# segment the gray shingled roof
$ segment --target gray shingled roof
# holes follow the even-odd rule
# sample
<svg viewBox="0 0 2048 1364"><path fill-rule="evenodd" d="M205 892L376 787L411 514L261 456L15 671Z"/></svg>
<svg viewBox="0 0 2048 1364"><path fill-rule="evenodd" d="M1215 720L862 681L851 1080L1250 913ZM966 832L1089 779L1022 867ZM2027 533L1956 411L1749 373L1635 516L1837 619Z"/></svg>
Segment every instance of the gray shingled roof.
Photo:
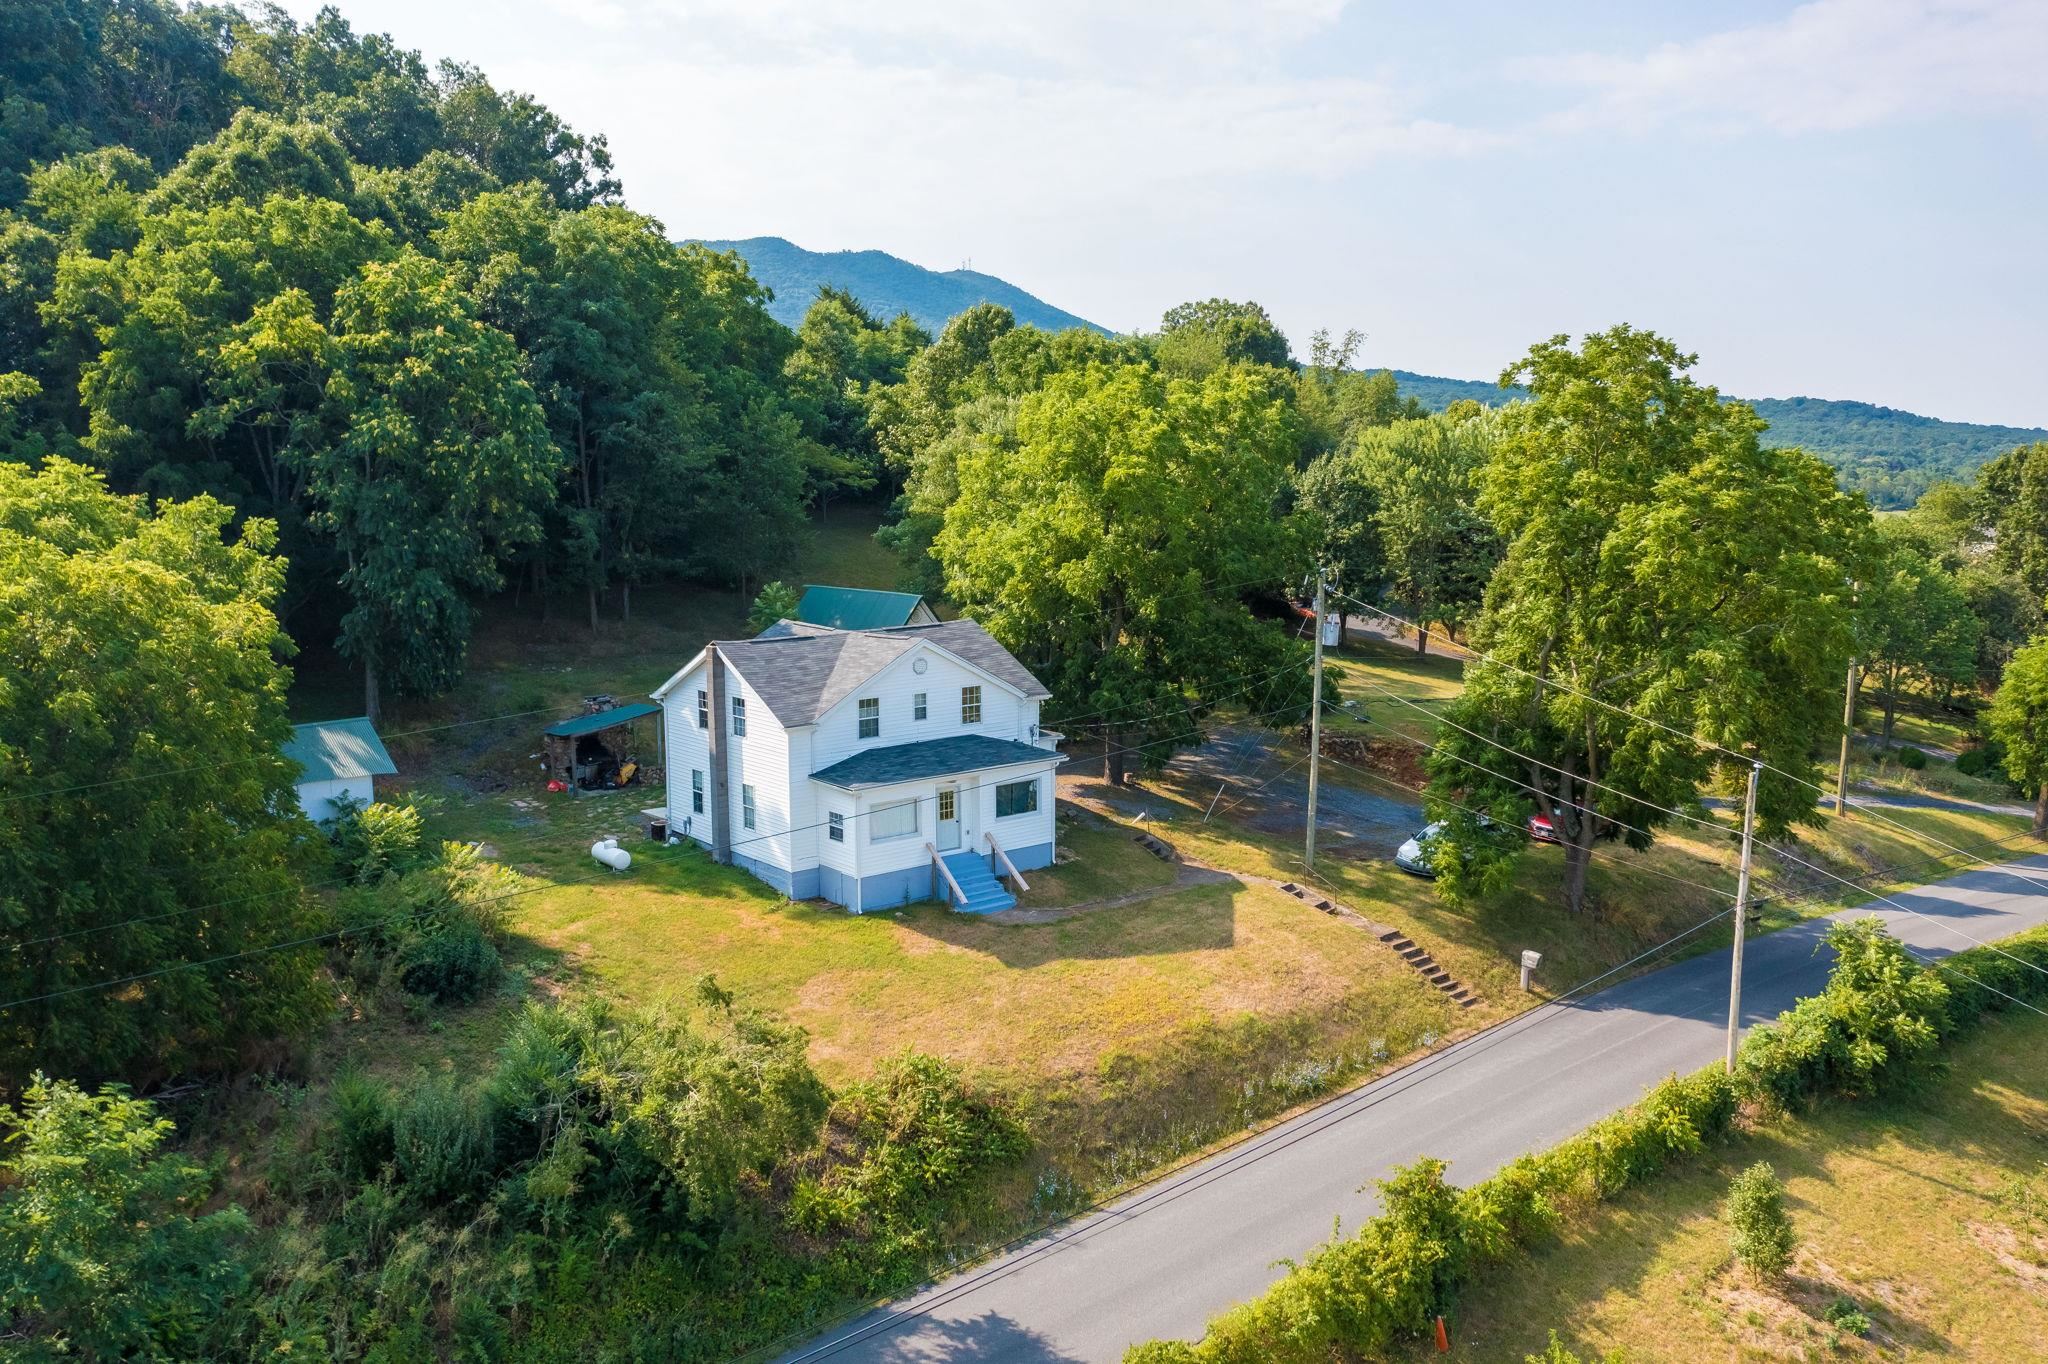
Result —
<svg viewBox="0 0 2048 1364"><path fill-rule="evenodd" d="M864 750L812 774L813 779L838 788L852 790L1042 761L1065 762L1064 754L1022 743L980 735L958 735L944 738Z"/></svg>
<svg viewBox="0 0 2048 1364"><path fill-rule="evenodd" d="M838 631L784 620L751 640L717 642L717 648L731 666L752 686L784 728L811 724L872 677L924 641L949 651L1022 692L1028 699L1045 700L1050 694L1010 653L974 621L960 620L865 631Z"/></svg>

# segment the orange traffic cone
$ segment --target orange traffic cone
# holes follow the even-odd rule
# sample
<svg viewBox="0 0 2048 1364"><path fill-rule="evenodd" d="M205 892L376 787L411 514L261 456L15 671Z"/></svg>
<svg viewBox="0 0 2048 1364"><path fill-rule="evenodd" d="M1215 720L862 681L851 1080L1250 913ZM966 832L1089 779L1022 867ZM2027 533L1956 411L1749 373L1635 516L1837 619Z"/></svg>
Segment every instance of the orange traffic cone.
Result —
<svg viewBox="0 0 2048 1364"><path fill-rule="evenodd" d="M1446 1354L1451 1350L1445 1320L1440 1314L1435 1320L1435 1337L1437 1353Z"/></svg>

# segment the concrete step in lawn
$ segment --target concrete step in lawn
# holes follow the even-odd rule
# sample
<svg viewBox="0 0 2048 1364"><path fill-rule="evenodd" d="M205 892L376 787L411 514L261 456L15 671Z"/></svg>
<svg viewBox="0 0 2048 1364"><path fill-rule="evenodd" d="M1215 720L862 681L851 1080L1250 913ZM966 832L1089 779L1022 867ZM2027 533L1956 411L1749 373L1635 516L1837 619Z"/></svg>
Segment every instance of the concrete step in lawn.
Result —
<svg viewBox="0 0 2048 1364"><path fill-rule="evenodd" d="M966 898L953 904L955 909L972 914L988 914L1015 907L1016 898L1003 888L983 858L969 851L963 851L942 855L941 859Z"/></svg>
<svg viewBox="0 0 2048 1364"><path fill-rule="evenodd" d="M1470 1008L1481 1002L1481 998L1469 988L1454 978L1423 949L1400 931L1376 924L1326 895L1293 882L1282 882L1279 889L1313 907L1334 916L1348 916L1361 921L1383 943L1394 950L1406 964L1415 970L1432 986L1442 992L1461 1008Z"/></svg>
<svg viewBox="0 0 2048 1364"><path fill-rule="evenodd" d="M1170 863L1179 862L1179 855L1171 845L1149 833L1141 831L1133 836L1133 840L1148 852L1163 861Z"/></svg>

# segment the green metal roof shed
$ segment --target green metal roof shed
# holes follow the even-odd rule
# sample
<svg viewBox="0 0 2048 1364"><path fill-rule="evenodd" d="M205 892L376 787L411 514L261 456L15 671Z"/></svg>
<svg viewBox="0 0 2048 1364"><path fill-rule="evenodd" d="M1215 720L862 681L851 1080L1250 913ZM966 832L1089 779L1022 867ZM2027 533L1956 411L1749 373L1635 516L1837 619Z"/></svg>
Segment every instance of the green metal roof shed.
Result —
<svg viewBox="0 0 2048 1364"><path fill-rule="evenodd" d="M804 623L851 631L893 628L905 625L936 622L937 617L917 594L812 584L805 587L799 603L796 619Z"/></svg>
<svg viewBox="0 0 2048 1364"><path fill-rule="evenodd" d="M632 703L569 719L548 727L544 732L547 736L559 738L574 738L603 731L659 712L660 706L649 703Z"/></svg>
<svg viewBox="0 0 2048 1364"><path fill-rule="evenodd" d="M364 717L295 725L293 739L284 746L283 753L302 767L299 784L396 774L397 768L370 721Z"/></svg>

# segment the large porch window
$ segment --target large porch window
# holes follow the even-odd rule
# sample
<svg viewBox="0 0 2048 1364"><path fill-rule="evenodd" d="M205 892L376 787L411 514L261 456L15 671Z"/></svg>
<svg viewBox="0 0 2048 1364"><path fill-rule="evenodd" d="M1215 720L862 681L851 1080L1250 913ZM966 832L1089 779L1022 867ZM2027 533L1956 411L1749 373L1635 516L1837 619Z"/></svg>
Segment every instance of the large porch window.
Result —
<svg viewBox="0 0 2048 1364"><path fill-rule="evenodd" d="M915 835L918 829L917 802L913 799L877 807L869 812L870 842L878 842Z"/></svg>

